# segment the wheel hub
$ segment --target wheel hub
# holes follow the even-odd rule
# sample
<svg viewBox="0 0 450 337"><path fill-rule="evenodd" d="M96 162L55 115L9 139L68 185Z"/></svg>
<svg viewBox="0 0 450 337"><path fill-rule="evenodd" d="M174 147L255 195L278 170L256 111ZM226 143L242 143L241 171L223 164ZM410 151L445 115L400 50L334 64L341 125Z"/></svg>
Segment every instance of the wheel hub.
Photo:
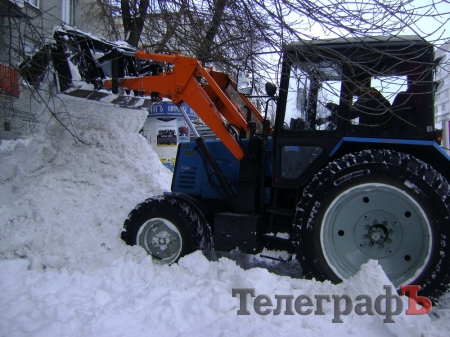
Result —
<svg viewBox="0 0 450 337"><path fill-rule="evenodd" d="M162 231L160 228L161 224L157 222L157 224L152 225L153 236L149 235L148 238L148 244L150 244L161 251L165 251L172 240L175 240L175 238L172 238L173 234L174 233L168 232L164 227Z"/></svg>
<svg viewBox="0 0 450 337"><path fill-rule="evenodd" d="M400 221L389 212L376 210L364 213L356 222L354 229L354 241L356 245L362 253L370 258L377 259L387 258L397 251L397 250L401 244L403 237L402 225Z"/></svg>
<svg viewBox="0 0 450 337"><path fill-rule="evenodd" d="M368 234L364 235L364 237L368 237L373 245L377 244L381 244L385 243L388 239L389 235L388 230L385 225L375 224L377 225L369 226L367 224L368 230Z"/></svg>

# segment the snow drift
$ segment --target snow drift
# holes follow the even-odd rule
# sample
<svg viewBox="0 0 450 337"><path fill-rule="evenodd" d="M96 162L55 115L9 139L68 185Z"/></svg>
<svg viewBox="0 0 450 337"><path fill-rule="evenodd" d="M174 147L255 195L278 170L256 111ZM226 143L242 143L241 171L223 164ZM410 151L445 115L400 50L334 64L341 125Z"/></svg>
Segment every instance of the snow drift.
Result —
<svg viewBox="0 0 450 337"><path fill-rule="evenodd" d="M396 323L383 323L384 317L376 314L359 316L354 313L342 316L343 323L333 323L333 303L324 303L325 315L258 315L252 310L253 298L248 299L251 315L238 316L239 299L232 296L232 288L255 288L256 295L265 294L274 299L274 295L348 295L353 298L363 293L374 298L383 293L383 285L391 284L375 260L364 265L356 276L338 285L276 275L263 268L243 269L227 257L209 262L199 251L185 257L176 264L169 266L154 265L142 249L125 245L120 239L123 221L138 202L170 188L171 174L160 162L143 137L138 134L146 117L146 112L64 99L55 106L56 111L68 111L72 117L64 120L83 142L78 140L54 120L47 124L39 135L27 140L3 141L0 146L0 336L278 336L291 335L314 336L445 336L450 325L442 309L440 321L430 315L408 316L404 313L394 317Z"/></svg>

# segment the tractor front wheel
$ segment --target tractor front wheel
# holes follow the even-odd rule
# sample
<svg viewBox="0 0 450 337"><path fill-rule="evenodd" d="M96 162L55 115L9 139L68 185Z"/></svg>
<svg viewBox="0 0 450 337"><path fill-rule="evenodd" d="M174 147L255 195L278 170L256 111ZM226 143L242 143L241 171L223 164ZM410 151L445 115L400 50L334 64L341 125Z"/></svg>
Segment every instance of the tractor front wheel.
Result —
<svg viewBox="0 0 450 337"><path fill-rule="evenodd" d="M212 247L211 240L211 232L209 226L203 216L196 208L185 201L171 197L161 196L157 196L146 200L138 205L130 213L124 224L124 230L121 236L124 241L129 245L135 245L137 244L146 250L148 254L152 256L155 262L161 264L170 264L176 262L179 258L189 254L197 250L201 250L205 253L209 253Z"/></svg>

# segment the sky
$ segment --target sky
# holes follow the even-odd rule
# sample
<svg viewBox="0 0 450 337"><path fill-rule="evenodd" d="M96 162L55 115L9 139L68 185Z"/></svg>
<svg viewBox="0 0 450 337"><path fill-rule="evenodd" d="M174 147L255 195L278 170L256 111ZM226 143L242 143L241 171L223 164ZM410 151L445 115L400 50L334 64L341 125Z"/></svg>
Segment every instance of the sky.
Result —
<svg viewBox="0 0 450 337"><path fill-rule="evenodd" d="M142 248L126 246L120 238L123 224L129 212L142 200L170 189L171 173L161 163L144 138L138 134L147 116L144 111L118 108L62 96L56 107L57 111L67 110L72 116L71 122L85 144L78 141L54 121L44 124L41 132L29 139L0 142L0 337L43 336L61 337L166 336L363 336L367 337L408 336L445 337L450 329L450 296L445 297L429 314L414 316L406 315L404 310L392 317L396 323L385 323L386 316L375 311L374 315L340 314L332 302L323 302L324 315L273 313L277 305L275 296L311 298L318 296L347 296L355 302L358 295L366 295L374 301L385 293L384 286L390 286L390 282L376 260L364 265L358 274L338 285L299 278L299 266L295 263L280 264L260 257L240 254L213 254L207 258L199 251L180 259L179 263L168 266L155 265ZM268 315L260 315L256 311L262 301L248 295L248 315L237 315L241 307L240 299L232 292L253 288L256 296L265 295L274 302ZM280 276L271 271L286 275L290 273L298 277ZM409 303L403 296L402 302L405 309ZM335 318L341 318L342 323L332 323Z"/></svg>
<svg viewBox="0 0 450 337"><path fill-rule="evenodd" d="M400 3L405 6L402 10L409 15L403 15L398 12L386 17L383 15L378 18L379 22L385 22L386 24L391 24L404 21L400 26L405 28L401 30L397 30L397 33L403 35L418 35L437 45L441 45L450 39L450 32L448 27L450 26L450 3L446 0L414 0L406 2L402 1L391 1L389 3L394 4ZM341 36L348 34L347 30L328 29L324 28L325 24L314 23L309 31L309 24L307 32L313 37L322 38L331 38ZM375 18L378 13L371 13L372 3L377 3L375 8L379 8L380 4L376 1L367 1L365 6L359 5L358 10L367 11L366 17L369 22ZM356 2L348 2L342 5L350 9L356 10ZM382 35L371 33L368 35Z"/></svg>

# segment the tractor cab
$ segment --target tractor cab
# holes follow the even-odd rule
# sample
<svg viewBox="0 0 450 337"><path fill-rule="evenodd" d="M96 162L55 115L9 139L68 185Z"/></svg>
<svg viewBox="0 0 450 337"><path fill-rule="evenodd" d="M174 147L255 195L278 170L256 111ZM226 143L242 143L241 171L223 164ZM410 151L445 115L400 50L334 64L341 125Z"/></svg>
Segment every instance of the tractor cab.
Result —
<svg viewBox="0 0 450 337"><path fill-rule="evenodd" d="M382 138L391 141L398 139L430 139L434 138L433 86L434 54L432 45L416 36L396 37L342 38L298 42L285 47L275 128L277 136L275 140L275 184L282 186L302 186L328 158L343 137Z"/></svg>

